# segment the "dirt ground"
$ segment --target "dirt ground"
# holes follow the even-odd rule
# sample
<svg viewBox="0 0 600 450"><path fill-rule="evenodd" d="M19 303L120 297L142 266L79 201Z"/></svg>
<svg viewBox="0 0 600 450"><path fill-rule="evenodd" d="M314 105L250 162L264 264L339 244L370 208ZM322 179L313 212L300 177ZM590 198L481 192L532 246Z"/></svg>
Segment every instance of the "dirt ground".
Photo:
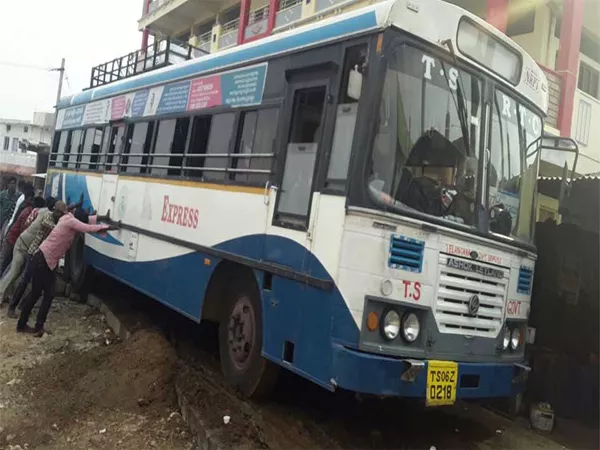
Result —
<svg viewBox="0 0 600 450"><path fill-rule="evenodd" d="M40 338L15 333L16 321L5 318L5 310L0 310L0 449L12 450L39 449L192 449L195 444L178 411L175 389L176 384L198 412L208 431L223 448L250 449L366 448L427 449L436 448L492 450L499 449L565 449L551 439L531 431L524 420L512 422L475 404L461 402L450 408L427 409L413 402L356 397L344 392L332 394L283 370L271 400L260 404L243 400L224 381L220 372L214 327L200 327L152 301L138 297L133 307L126 307L122 296L119 301L123 321L136 325L132 338L121 343L109 330L103 317L91 307L63 299L55 300L48 324L53 334ZM136 295L123 289L121 294L131 300ZM223 416L230 416L229 424L224 424Z"/></svg>
<svg viewBox="0 0 600 450"><path fill-rule="evenodd" d="M340 449L429 449L433 448L494 450L499 449L562 449L566 448L546 437L529 430L524 420L513 422L475 404L459 402L454 407L428 409L414 402L373 398L359 399L348 393L330 393L284 371L272 398L267 402L258 404L242 400L223 381L218 368L218 362L210 352L199 352L194 349L185 350L186 342L178 344L178 355L187 362L178 377L200 411L210 429L220 431L219 438L226 448L310 449L315 448ZM225 432L221 419L225 415L231 416L231 421Z"/></svg>
<svg viewBox="0 0 600 450"><path fill-rule="evenodd" d="M101 315L88 306L63 299L56 299L47 324L52 333L41 338L15 333L16 321L5 317L6 310L0 310L0 449L150 449L191 449L192 440L178 412L173 382L177 359L172 348L158 332L142 330L126 342L119 342L111 333Z"/></svg>

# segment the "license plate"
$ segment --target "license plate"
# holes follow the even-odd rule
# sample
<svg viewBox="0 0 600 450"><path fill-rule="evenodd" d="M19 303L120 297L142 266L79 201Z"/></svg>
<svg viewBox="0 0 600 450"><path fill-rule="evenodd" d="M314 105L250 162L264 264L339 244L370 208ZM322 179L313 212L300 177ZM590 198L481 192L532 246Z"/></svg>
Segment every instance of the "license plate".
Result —
<svg viewBox="0 0 600 450"><path fill-rule="evenodd" d="M426 405L431 406L452 405L456 399L456 390L458 374L458 364L450 361L428 361L426 397Z"/></svg>

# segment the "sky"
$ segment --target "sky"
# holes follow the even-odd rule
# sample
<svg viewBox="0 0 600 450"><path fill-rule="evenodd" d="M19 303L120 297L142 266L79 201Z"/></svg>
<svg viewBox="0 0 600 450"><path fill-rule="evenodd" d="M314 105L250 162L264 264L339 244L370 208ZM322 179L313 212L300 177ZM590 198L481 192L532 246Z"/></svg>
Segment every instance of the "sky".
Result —
<svg viewBox="0 0 600 450"><path fill-rule="evenodd" d="M141 44L141 34L137 28L137 21L141 16L143 4L141 0L0 0L2 23L0 27L0 118L31 120L35 111L53 112L58 88L58 72L49 72L47 68L60 67L61 57L66 59L66 79L63 85L62 96L79 92L88 86L92 67L138 49Z"/></svg>

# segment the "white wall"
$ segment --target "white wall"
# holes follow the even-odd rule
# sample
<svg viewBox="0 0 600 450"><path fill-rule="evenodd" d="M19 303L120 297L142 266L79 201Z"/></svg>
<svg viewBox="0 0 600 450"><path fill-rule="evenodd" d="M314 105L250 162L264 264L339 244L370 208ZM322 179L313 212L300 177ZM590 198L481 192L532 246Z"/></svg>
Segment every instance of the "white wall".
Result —
<svg viewBox="0 0 600 450"><path fill-rule="evenodd" d="M591 173L600 171L600 100L597 99L577 89L574 98L573 106L572 129L572 137L576 139L580 147L581 163L578 163L578 172L583 173ZM599 71L600 71L600 64L585 55L580 54L580 60Z"/></svg>
<svg viewBox="0 0 600 450"><path fill-rule="evenodd" d="M7 123L0 121L0 151L4 151L4 147L5 137L9 137L10 141L8 150L13 150L13 143L15 139L22 140L27 140L31 142L50 144L52 135L51 129L33 125L30 123ZM7 129L7 125L10 126L10 130Z"/></svg>

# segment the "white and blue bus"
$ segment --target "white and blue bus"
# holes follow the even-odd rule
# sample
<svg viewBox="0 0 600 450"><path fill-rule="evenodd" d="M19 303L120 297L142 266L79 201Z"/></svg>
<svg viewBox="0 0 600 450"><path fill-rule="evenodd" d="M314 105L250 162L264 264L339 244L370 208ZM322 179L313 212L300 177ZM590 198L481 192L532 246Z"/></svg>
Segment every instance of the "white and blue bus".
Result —
<svg viewBox="0 0 600 450"><path fill-rule="evenodd" d="M59 102L56 133L46 185L47 193L68 200L84 196L84 206L110 215L122 228L106 236L85 236L72 247L69 267L73 285L82 285L89 268L108 274L195 321L218 321L221 362L226 379L248 397L266 394L281 366L331 391L340 388L360 393L425 399L428 405L452 404L458 398L514 397L522 391L528 370L524 363L524 343L536 255L533 238L536 185L549 88L544 73L523 50L480 18L441 0L388 0L230 49L83 91Z"/></svg>

